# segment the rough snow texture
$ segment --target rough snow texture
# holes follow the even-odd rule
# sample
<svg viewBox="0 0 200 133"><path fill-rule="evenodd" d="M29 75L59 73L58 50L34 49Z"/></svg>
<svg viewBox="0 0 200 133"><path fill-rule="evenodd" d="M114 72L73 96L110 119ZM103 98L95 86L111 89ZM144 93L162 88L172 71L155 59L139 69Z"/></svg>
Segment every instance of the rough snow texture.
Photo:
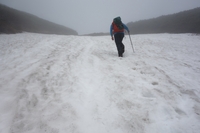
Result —
<svg viewBox="0 0 200 133"><path fill-rule="evenodd" d="M135 35L131 36L136 51L134 54L128 36L124 38L124 43L126 47L126 51L123 58L117 57L116 46L109 36L96 37L82 36L65 36L24 33L23 34L5 35L0 35L0 132L3 133L134 133L200 133L200 51L200 36L189 34L167 34Z"/></svg>

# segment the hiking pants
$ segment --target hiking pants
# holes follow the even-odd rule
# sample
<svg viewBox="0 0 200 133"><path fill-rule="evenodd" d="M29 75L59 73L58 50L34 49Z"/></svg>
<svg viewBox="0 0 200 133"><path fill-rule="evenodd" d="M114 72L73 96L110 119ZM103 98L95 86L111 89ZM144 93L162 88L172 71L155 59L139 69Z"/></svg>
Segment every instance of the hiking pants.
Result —
<svg viewBox="0 0 200 133"><path fill-rule="evenodd" d="M123 52L124 54L124 48L125 50L124 45L122 42L122 41L124 37L124 33L116 33L114 36L116 45L118 52L118 56L122 56Z"/></svg>

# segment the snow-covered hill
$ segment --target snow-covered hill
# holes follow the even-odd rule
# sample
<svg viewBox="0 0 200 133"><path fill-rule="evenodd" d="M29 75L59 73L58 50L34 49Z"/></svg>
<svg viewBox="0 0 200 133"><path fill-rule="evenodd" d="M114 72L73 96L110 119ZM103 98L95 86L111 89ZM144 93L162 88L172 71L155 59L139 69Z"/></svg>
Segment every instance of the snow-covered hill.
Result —
<svg viewBox="0 0 200 133"><path fill-rule="evenodd" d="M22 34L4 35L0 35L0 132L3 133L200 133L200 51L200 36L189 34L163 34L141 35L132 35L132 40L137 52L133 53L128 35L123 40L126 47L126 52L123 58L117 57L116 46L109 36L94 37L84 36L65 36L24 33Z"/></svg>

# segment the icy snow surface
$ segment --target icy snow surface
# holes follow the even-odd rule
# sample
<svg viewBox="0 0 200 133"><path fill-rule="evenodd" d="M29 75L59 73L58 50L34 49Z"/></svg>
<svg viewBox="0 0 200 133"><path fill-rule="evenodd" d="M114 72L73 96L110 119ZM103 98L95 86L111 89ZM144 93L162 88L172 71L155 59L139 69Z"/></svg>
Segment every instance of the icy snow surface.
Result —
<svg viewBox="0 0 200 133"><path fill-rule="evenodd" d="M131 35L135 49L135 53L133 53L130 41L127 35L123 41L126 47L126 51L123 58L118 58L115 43L111 40L110 36L92 37L86 36L69 36L22 33L23 34L4 35L0 35L0 133L200 133L200 36L191 34L162 34L140 35Z"/></svg>

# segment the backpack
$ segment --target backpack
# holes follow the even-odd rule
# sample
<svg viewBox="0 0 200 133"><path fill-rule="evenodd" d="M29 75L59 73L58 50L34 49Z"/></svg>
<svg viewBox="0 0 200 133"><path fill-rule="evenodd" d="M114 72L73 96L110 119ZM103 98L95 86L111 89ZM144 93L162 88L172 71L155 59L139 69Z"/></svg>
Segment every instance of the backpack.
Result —
<svg viewBox="0 0 200 133"><path fill-rule="evenodd" d="M117 17L113 19L114 24L117 26L118 30L123 30L124 28L123 24L120 17Z"/></svg>

